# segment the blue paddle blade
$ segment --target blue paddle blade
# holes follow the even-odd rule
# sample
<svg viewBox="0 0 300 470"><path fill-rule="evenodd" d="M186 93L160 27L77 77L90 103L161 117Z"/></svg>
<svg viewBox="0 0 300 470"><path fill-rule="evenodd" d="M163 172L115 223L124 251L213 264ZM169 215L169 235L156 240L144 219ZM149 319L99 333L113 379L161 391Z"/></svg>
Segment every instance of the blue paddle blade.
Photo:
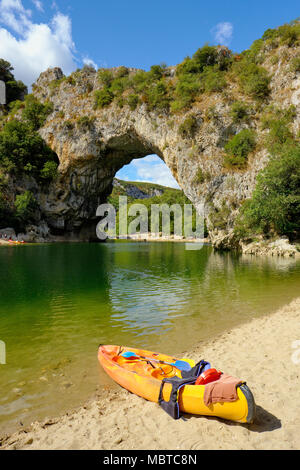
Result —
<svg viewBox="0 0 300 470"><path fill-rule="evenodd" d="M181 370L186 371L192 370L191 369L191 368L190 364L184 361L181 361L179 360L174 363L174 366Z"/></svg>
<svg viewBox="0 0 300 470"><path fill-rule="evenodd" d="M122 352L121 356L126 358L133 357L139 357L133 352L128 351L123 353Z"/></svg>

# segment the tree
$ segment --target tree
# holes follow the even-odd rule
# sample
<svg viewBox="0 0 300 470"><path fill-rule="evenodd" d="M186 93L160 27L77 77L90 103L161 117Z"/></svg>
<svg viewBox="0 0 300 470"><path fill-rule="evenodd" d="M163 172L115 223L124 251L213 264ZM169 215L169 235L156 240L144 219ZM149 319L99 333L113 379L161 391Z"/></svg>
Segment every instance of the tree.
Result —
<svg viewBox="0 0 300 470"><path fill-rule="evenodd" d="M288 236L292 239L296 239L300 234L300 146L299 144L292 147L288 145L281 155L271 159L265 170L258 175L256 187L251 198L245 201L241 209L236 225L236 232L241 238L257 233L284 235Z"/></svg>
<svg viewBox="0 0 300 470"><path fill-rule="evenodd" d="M12 65L6 60L0 58L0 80L4 81L6 85L6 92L7 104L18 99L22 99L27 93L27 88L25 84L21 81L16 81L14 76L12 72L14 69Z"/></svg>
<svg viewBox="0 0 300 470"><path fill-rule="evenodd" d="M225 165L242 169L246 166L248 158L248 154L254 149L256 144L254 131L247 129L243 129L230 140L228 142L225 146L225 151L227 155L225 157Z"/></svg>
<svg viewBox="0 0 300 470"><path fill-rule="evenodd" d="M5 60L0 58L0 80L6 82L14 79L12 72L14 70L12 66L9 62Z"/></svg>
<svg viewBox="0 0 300 470"><path fill-rule="evenodd" d="M21 173L25 172L29 173L39 181L41 175L40 173L47 161L59 162L56 155L46 144L37 132L33 130L32 126L27 123L17 120L11 120L5 124L3 131L0 134L0 165L7 173Z"/></svg>
<svg viewBox="0 0 300 470"><path fill-rule="evenodd" d="M33 95L28 95L25 100L25 107L22 113L23 118L35 131L42 127L49 114L53 111L53 107L52 103L48 103L44 104L40 103Z"/></svg>
<svg viewBox="0 0 300 470"><path fill-rule="evenodd" d="M34 196L31 191L27 191L20 195L17 195L15 201L16 212L16 216L23 221L27 221L33 219L34 217L34 213L37 208L37 202Z"/></svg>

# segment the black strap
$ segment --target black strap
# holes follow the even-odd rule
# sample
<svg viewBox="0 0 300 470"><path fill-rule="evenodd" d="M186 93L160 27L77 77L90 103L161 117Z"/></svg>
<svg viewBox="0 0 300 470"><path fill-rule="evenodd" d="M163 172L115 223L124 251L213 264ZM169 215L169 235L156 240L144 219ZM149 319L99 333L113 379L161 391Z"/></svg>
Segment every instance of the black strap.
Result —
<svg viewBox="0 0 300 470"><path fill-rule="evenodd" d="M181 387L188 384L193 384L206 366L210 364L205 361L201 360L196 366L189 371L182 371L183 378L176 377L167 378L163 379L161 384L158 401L159 404L162 408L165 411L174 419L180 419L180 413L178 401L178 393ZM172 388L169 401L163 400L163 388L166 382L172 384Z"/></svg>
<svg viewBox="0 0 300 470"><path fill-rule="evenodd" d="M154 369L156 369L156 365L155 367L150 360L145 359L147 364L148 364Z"/></svg>
<svg viewBox="0 0 300 470"><path fill-rule="evenodd" d="M158 401L163 410L167 412L173 419L180 419L180 414L178 400L178 392L181 387L187 384L191 384L195 382L194 378L185 379L181 379L177 377L170 378L166 378L162 380L159 397ZM163 388L165 383L169 383L172 385L172 389L169 401L163 400Z"/></svg>
<svg viewBox="0 0 300 470"><path fill-rule="evenodd" d="M199 376L202 372L205 367L209 365L210 368L210 363L209 363L204 360L200 360L191 370L187 371L181 371L182 378L194 377L198 378Z"/></svg>

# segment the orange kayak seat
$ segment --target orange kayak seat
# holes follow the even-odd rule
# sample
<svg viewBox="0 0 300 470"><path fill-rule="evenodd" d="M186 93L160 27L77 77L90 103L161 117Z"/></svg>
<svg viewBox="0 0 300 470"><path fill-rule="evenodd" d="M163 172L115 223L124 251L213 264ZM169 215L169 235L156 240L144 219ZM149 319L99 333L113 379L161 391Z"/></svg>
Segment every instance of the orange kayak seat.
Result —
<svg viewBox="0 0 300 470"><path fill-rule="evenodd" d="M161 384L158 402L162 409L170 415L173 419L177 419L181 418L179 405L178 400L179 396L179 392L182 387L186 385L190 385L194 384L200 375L207 370L211 368L211 364L204 360L200 360L190 371L181 371L182 379L176 376L168 378L164 378ZM172 385L172 388L169 401L163 400L163 389L166 382Z"/></svg>

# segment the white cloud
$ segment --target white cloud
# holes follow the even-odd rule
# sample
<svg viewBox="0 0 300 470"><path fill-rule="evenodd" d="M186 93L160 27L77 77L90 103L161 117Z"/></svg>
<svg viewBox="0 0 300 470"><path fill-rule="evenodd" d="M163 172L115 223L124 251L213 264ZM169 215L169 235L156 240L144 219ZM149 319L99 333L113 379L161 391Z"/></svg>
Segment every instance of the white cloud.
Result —
<svg viewBox="0 0 300 470"><path fill-rule="evenodd" d="M232 23L228 22L222 22L217 24L214 28L212 28L211 32L214 36L215 39L219 44L227 46L229 45L232 39L233 33L233 27Z"/></svg>
<svg viewBox="0 0 300 470"><path fill-rule="evenodd" d="M25 31L30 25L31 10L26 10L23 6L21 0L1 0L0 5L0 22L4 24L19 34L24 34Z"/></svg>
<svg viewBox="0 0 300 470"><path fill-rule="evenodd" d="M150 155L142 159L133 160L131 164L136 168L137 177L136 181L151 182L162 185L175 188L179 188L179 187L171 172L164 162L157 156L153 155Z"/></svg>
<svg viewBox="0 0 300 470"><path fill-rule="evenodd" d="M3 28L0 28L0 56L11 62L14 68L14 73L17 79L20 79L29 86L37 79L40 73L50 67L59 66L68 74L72 72L76 67L73 52L73 45L71 38L68 34L68 27L65 31L65 38L63 35L62 26L59 18L54 18L53 22L50 26L46 24L31 24L24 36L19 39L13 36L10 32Z"/></svg>
<svg viewBox="0 0 300 470"><path fill-rule="evenodd" d="M98 65L91 59L89 57L85 56L83 59L83 63L86 65L90 66L97 70L98 69Z"/></svg>
<svg viewBox="0 0 300 470"><path fill-rule="evenodd" d="M135 160L133 161L136 166L138 166L142 163L162 163L162 161L157 155L153 154L154 155L149 155L143 158L143 160Z"/></svg>
<svg viewBox="0 0 300 470"><path fill-rule="evenodd" d="M72 36L72 25L70 17L57 11L49 23L34 23L31 10L27 10L24 8L21 0L0 0L0 23L5 27L0 27L0 56L11 63L14 68L14 73L16 78L21 80L30 87L36 80L41 72L45 71L48 67L61 67L65 74L69 74L78 67L77 62L75 45ZM43 7L41 0L32 0L36 7L41 11Z"/></svg>
<svg viewBox="0 0 300 470"><path fill-rule="evenodd" d="M56 40L61 43L63 47L67 48L70 51L75 50L75 46L72 37L72 26L71 21L69 17L58 12L54 17L52 21L53 30L53 34Z"/></svg>
<svg viewBox="0 0 300 470"><path fill-rule="evenodd" d="M38 10L41 12L45 11L44 10L42 2L39 0L32 0L32 1L37 9Z"/></svg>

